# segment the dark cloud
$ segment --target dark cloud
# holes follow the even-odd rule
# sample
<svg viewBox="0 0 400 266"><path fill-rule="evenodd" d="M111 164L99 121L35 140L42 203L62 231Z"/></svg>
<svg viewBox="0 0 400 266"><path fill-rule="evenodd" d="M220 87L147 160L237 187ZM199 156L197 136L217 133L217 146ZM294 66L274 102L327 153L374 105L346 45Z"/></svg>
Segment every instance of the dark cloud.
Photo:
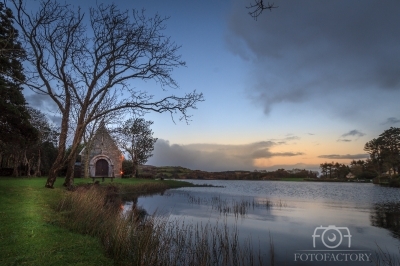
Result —
<svg viewBox="0 0 400 266"><path fill-rule="evenodd" d="M252 158L257 159L263 158L282 157L289 157L303 155L305 154L301 152L294 153L292 152L276 153L270 152L268 149L261 149L263 150L259 150L255 151L252 155Z"/></svg>
<svg viewBox="0 0 400 266"><path fill-rule="evenodd" d="M361 137L365 135L365 134L357 130L352 130L348 132L343 134L341 137L346 137L350 136Z"/></svg>
<svg viewBox="0 0 400 266"><path fill-rule="evenodd" d="M238 170L255 170L254 159L295 156L303 155L305 153L299 152L271 152L269 148L280 145L272 141L264 141L252 143L244 145L231 145L209 144L197 144L181 145L171 144L166 140L158 139L155 145L154 154L149 160L148 164L159 166L180 166L195 169L211 171Z"/></svg>
<svg viewBox="0 0 400 266"><path fill-rule="evenodd" d="M356 130L352 130L348 132L341 135L341 137L336 141L341 142L350 142L354 140L356 140L361 137L366 135L367 134L360 132L362 131ZM353 139L351 139L347 138L349 137Z"/></svg>
<svg viewBox="0 0 400 266"><path fill-rule="evenodd" d="M50 120L56 125L61 125L62 117L58 115L52 115L51 117L50 115Z"/></svg>
<svg viewBox="0 0 400 266"><path fill-rule="evenodd" d="M350 155L352 154L341 155L335 154L331 154L329 155L322 155L318 156L318 158L329 159L335 160L342 159L365 159L369 158L369 154L356 154Z"/></svg>
<svg viewBox="0 0 400 266"><path fill-rule="evenodd" d="M362 2L345 0L333 1L284 1L274 2L280 7L270 12L264 12L256 22L243 10L243 1L237 0L228 23L229 31L227 38L227 43L232 52L251 62L253 66L251 79L252 83L248 91L249 97L263 106L265 113L269 113L275 104L286 103L301 103L319 99L319 106L331 108L344 117L355 112L374 100L370 95L375 93L382 95L386 92L400 90L400 65L398 61L400 54L400 19L397 11L400 10L400 1L386 1L377 7L377 1L367 0Z"/></svg>
<svg viewBox="0 0 400 266"><path fill-rule="evenodd" d="M400 119L394 117L390 117L382 124L395 124L400 123Z"/></svg>
<svg viewBox="0 0 400 266"><path fill-rule="evenodd" d="M30 106L41 111L47 113L45 112L53 111L57 110L57 107L50 97L46 95L30 92L32 91L26 92L24 90L24 95L26 100Z"/></svg>
<svg viewBox="0 0 400 266"><path fill-rule="evenodd" d="M56 105L51 99L49 96L37 93L33 93L32 91L24 91L24 96L29 106L37 110L40 110L49 120L51 122L56 126L57 126L61 125L61 121L62 119L60 114Z"/></svg>

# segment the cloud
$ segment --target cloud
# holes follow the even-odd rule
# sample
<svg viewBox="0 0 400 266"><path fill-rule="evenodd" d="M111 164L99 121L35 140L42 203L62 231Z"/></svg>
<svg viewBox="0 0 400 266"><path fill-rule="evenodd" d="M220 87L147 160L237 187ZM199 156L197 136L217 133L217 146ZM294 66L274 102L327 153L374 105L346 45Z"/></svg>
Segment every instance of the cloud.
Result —
<svg viewBox="0 0 400 266"><path fill-rule="evenodd" d="M295 153L291 152L277 153L273 153L271 152L267 149L256 150L252 155L252 158L255 159L267 158L278 157L290 157L295 156L304 155L304 153L300 152Z"/></svg>
<svg viewBox="0 0 400 266"><path fill-rule="evenodd" d="M33 93L32 91L24 91L24 97L31 107L41 110L42 112L46 112L53 111L58 109L56 105L51 99L49 96L37 93Z"/></svg>
<svg viewBox="0 0 400 266"><path fill-rule="evenodd" d="M376 8L376 1L368 0L362 2L342 0L336 1L284 1L274 2L280 7L270 12L264 12L256 22L243 10L243 1L236 0L228 21L227 46L233 53L248 61L253 66L249 75L250 83L247 91L251 100L263 107L265 113L269 114L274 106L282 103L297 104L313 102L311 107L328 109L343 117L360 114L360 110L365 109L365 106L378 105L373 95L392 95L391 92L400 90L400 65L395 55L400 55L400 28L393 25L400 25L400 17L397 12L400 8L400 1L388 1Z"/></svg>
<svg viewBox="0 0 400 266"><path fill-rule="evenodd" d="M352 130L348 132L341 135L341 137L336 141L341 142L350 142L354 140L356 140L361 137L366 135L367 134L360 132L362 131L356 130ZM351 137L354 139L345 138L347 137Z"/></svg>
<svg viewBox="0 0 400 266"><path fill-rule="evenodd" d="M300 137L292 135L290 136L288 136L284 138L285 141L298 140L300 140Z"/></svg>
<svg viewBox="0 0 400 266"><path fill-rule="evenodd" d="M342 159L365 159L369 158L369 154L356 154L350 155L352 154L341 155L335 154L331 154L329 155L322 155L318 156L318 158L329 159L337 160Z"/></svg>
<svg viewBox="0 0 400 266"><path fill-rule="evenodd" d="M364 136L365 134L357 130L352 130L342 135L341 137L353 136L360 137Z"/></svg>
<svg viewBox="0 0 400 266"><path fill-rule="evenodd" d="M158 139L155 145L154 154L149 160L147 164L158 166L181 166L196 170L196 169L210 171L241 170L255 170L254 159L266 159L274 157L287 157L303 155L303 152L271 152L270 148L281 145L272 141L263 141L242 145L199 144L192 144L184 145L170 144L168 140Z"/></svg>
<svg viewBox="0 0 400 266"><path fill-rule="evenodd" d="M394 117L390 117L386 120L387 121L381 124L395 124L400 123L400 119Z"/></svg>

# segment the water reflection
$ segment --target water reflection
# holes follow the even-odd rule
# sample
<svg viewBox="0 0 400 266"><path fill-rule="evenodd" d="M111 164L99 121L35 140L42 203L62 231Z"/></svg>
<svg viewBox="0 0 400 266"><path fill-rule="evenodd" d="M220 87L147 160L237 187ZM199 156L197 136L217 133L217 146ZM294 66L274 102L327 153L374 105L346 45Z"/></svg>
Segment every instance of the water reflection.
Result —
<svg viewBox="0 0 400 266"><path fill-rule="evenodd" d="M325 188L319 184L311 183L268 182L242 181L202 181L224 186L224 188L184 188L168 191L163 195L155 195L138 198L137 204L145 209L148 213L160 215L188 223L197 224L217 223L223 219L229 227L237 228L241 241L247 241L251 239L253 247L260 252L262 259L269 265L271 245L270 240L273 239L274 258L277 265L321 265L317 263L294 261L296 252L300 250L315 250L312 235L317 227L333 225L348 228L351 233L351 249L375 252L377 245L390 254L398 254L399 239L400 204L390 206L381 204L381 199L398 199L398 191L386 190L370 184L342 184L327 184ZM365 262L353 262L349 264L343 263L341 265L365 265ZM347 250L348 246L343 242L337 249ZM322 265L338 265L333 262ZM321 240L318 247L323 247ZM397 192L391 194L387 192Z"/></svg>
<svg viewBox="0 0 400 266"><path fill-rule="evenodd" d="M391 202L389 203L381 203L375 204L371 212L370 219L373 226L384 228L390 231L391 235L395 238L400 239L400 203L396 202Z"/></svg>

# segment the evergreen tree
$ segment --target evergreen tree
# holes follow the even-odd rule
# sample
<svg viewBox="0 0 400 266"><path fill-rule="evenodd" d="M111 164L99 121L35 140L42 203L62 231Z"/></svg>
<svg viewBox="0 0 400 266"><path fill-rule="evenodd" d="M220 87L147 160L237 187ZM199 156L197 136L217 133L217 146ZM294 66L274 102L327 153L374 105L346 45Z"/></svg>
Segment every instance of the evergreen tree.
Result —
<svg viewBox="0 0 400 266"><path fill-rule="evenodd" d="M25 52L18 40L18 32L13 26L13 15L11 10L5 7L3 3L0 3L0 111L0 141L5 143L16 142L20 143L23 140L34 140L37 136L35 129L31 125L29 121L30 117L26 107L25 99L22 93L21 83L25 80L21 61L25 56Z"/></svg>
<svg viewBox="0 0 400 266"><path fill-rule="evenodd" d="M378 174L381 174L387 172L392 175L396 175L399 174L400 164L400 128L391 127L380 134L378 138L375 138L365 144L364 150L368 152L370 156L370 163L374 165L377 170Z"/></svg>

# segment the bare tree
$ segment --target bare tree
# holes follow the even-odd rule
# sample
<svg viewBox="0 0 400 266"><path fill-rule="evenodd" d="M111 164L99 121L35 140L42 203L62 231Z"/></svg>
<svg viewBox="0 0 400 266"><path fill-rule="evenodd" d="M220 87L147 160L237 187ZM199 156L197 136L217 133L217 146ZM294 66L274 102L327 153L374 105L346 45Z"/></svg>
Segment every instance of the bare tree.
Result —
<svg viewBox="0 0 400 266"><path fill-rule="evenodd" d="M245 8L253 10L248 13L256 20L257 20L258 16L265 10L269 9L271 12L273 8L278 8L274 3L270 4L271 3L265 4L266 3L262 0L254 0L254 2Z"/></svg>
<svg viewBox="0 0 400 266"><path fill-rule="evenodd" d="M71 169L66 173L65 186L73 184L73 162L77 155L77 149L88 124L98 118L117 111L129 110L135 113L150 111L162 113L180 114L180 119L188 121L188 109L195 108L197 103L203 100L203 95L194 91L180 97L173 95L156 100L154 96L143 91L133 89L128 83L134 79L156 81L163 87L179 87L171 75L173 69L186 65L178 53L179 47L162 33L167 19L157 15L147 19L142 12L119 11L115 5L99 5L89 10L89 22L84 21L84 14L80 8L74 9L68 5L63 5L53 0L41 1L37 12L32 14L20 0L11 0L16 10L16 21L19 26L26 48L30 65L27 73L28 77L26 84L34 91L48 96L53 100L62 116L58 155L52 167L45 187L53 188L58 171L66 162ZM72 125L70 117L72 112L76 113L77 117L74 129L71 152L66 158L65 153L68 128ZM100 109L106 103L110 108Z"/></svg>
<svg viewBox="0 0 400 266"><path fill-rule="evenodd" d="M129 156L132 161L133 170L132 171L133 175L138 176L138 165L142 165L146 163L148 159L152 156L152 152L154 149L154 145L157 140L158 139L153 137L153 133L150 127L153 123L153 121L147 121L142 118L128 119L122 126L116 129L116 139L119 145Z"/></svg>

